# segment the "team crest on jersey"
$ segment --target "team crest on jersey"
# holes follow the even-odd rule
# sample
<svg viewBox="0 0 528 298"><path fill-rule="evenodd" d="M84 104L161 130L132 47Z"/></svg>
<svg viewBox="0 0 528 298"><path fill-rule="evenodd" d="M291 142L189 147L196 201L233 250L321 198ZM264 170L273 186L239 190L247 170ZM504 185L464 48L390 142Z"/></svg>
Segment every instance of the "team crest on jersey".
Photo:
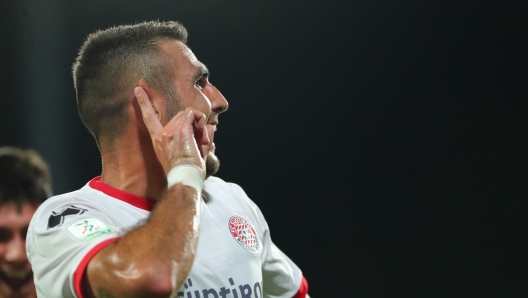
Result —
<svg viewBox="0 0 528 298"><path fill-rule="evenodd" d="M251 224L241 217L237 216L232 216L229 220L229 227L231 234L240 245L250 252L254 254L259 254L261 250L262 245L255 230Z"/></svg>

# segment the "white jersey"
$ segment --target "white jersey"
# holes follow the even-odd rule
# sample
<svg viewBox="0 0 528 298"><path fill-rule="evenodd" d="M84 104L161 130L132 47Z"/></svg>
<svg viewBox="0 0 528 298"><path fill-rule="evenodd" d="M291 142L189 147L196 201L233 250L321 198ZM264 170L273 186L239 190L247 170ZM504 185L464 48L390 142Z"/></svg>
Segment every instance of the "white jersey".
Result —
<svg viewBox="0 0 528 298"><path fill-rule="evenodd" d="M176 297L193 298L218 298L305 297L307 290L307 284L299 268L271 242L269 228L260 210L246 195L238 185L225 182L217 177L210 177L204 183L203 193L207 200L201 202L201 224L196 256L189 275L185 283L179 290ZM103 183L100 177L96 177L80 190L50 198L39 207L30 224L26 241L28 257L32 265L38 298L84 297L81 289L82 275L92 257L105 246L117 240L129 231L145 222L156 202L111 187Z"/></svg>

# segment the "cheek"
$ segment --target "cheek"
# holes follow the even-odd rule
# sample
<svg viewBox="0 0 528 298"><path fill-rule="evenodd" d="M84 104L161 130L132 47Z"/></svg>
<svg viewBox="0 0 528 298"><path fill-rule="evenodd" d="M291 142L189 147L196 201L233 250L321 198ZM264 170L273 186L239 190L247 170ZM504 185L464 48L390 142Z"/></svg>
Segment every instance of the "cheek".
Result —
<svg viewBox="0 0 528 298"><path fill-rule="evenodd" d="M162 125L164 125L172 118L170 114L171 113L170 104L168 103L164 103L157 106L159 115L157 115L159 118Z"/></svg>
<svg viewBox="0 0 528 298"><path fill-rule="evenodd" d="M204 110L202 110L207 116L211 111L211 109L212 107L210 99L206 95L202 95L201 101L202 109Z"/></svg>
<svg viewBox="0 0 528 298"><path fill-rule="evenodd" d="M1 261L5 258L5 254L7 250L7 245L5 244L0 244L0 261Z"/></svg>

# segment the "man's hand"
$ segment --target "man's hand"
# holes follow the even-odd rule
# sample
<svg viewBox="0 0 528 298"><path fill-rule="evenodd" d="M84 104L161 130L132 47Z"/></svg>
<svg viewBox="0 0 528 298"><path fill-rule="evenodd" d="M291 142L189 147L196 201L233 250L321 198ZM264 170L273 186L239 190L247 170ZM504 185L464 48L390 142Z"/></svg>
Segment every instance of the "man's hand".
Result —
<svg viewBox="0 0 528 298"><path fill-rule="evenodd" d="M128 232L117 241L106 246L91 259L82 280L83 292L87 298L115 297L171 297L184 283L190 271L195 256L200 226L200 190L178 183L169 188L150 215L148 222ZM186 163L198 165L205 179L205 159L210 150L214 127L206 124L205 115L197 110L189 108L179 113L164 126L160 122L145 91L139 86L134 91L142 112L143 119L150 135L156 155L166 174L175 166Z"/></svg>
<svg viewBox="0 0 528 298"><path fill-rule="evenodd" d="M158 159L162 165L166 174L175 166L186 163L195 164L202 169L202 176L205 177L205 160L211 147L213 128L211 125L206 125L206 118L204 114L197 110L190 107L180 112L175 116L164 126L160 122L145 91L140 87L136 87L134 92L142 112L143 119L152 139L154 149Z"/></svg>

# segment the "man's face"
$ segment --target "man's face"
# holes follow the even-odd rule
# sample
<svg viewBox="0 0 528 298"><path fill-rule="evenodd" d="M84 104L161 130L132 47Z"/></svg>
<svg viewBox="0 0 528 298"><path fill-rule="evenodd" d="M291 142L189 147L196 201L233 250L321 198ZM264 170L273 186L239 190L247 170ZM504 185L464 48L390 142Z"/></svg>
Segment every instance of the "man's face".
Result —
<svg viewBox="0 0 528 298"><path fill-rule="evenodd" d="M0 205L0 298L25 298L36 297L35 287L31 267L26 254L26 235L29 223L37 208L35 205L28 203L14 204L16 203L8 203Z"/></svg>
<svg viewBox="0 0 528 298"><path fill-rule="evenodd" d="M228 104L226 100L216 87L209 82L209 72L205 65L198 60L190 49L181 42L173 40L165 42L160 45L161 50L167 54L173 66L174 74L176 98L168 98L165 113L162 113L161 123L165 125L177 112L191 106L205 114L208 124L213 125L215 132L218 121L218 115L227 110ZM215 154L215 147L213 142L211 150L206 159L206 168L207 176L213 175L218 171L219 165L219 161Z"/></svg>

